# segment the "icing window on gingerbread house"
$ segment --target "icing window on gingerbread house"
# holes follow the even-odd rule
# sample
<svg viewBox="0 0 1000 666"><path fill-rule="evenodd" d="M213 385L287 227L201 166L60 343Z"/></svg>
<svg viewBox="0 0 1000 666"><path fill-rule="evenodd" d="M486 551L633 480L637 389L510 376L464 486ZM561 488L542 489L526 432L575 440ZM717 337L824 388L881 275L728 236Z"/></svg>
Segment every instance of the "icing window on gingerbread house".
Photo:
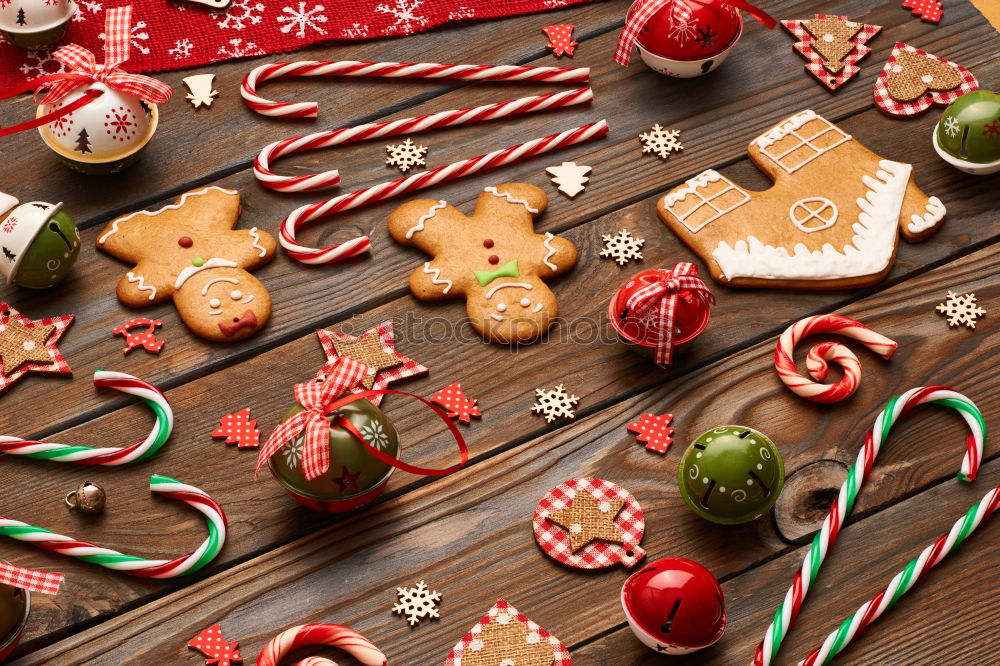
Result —
<svg viewBox="0 0 1000 666"><path fill-rule="evenodd" d="M835 204L828 199L821 197L808 197L795 202L790 208L789 213L790 219L797 228L806 233L810 233L826 229L834 225L838 217L838 210Z"/></svg>
<svg viewBox="0 0 1000 666"><path fill-rule="evenodd" d="M665 196L663 206L693 233L697 233L700 229L750 200L748 193L714 170L708 170L685 182L684 186Z"/></svg>
<svg viewBox="0 0 1000 666"><path fill-rule="evenodd" d="M765 154L790 174L839 145L849 140L850 136L818 115L813 114L805 117L796 116L778 128L780 133L778 138L768 141L757 140L757 144Z"/></svg>

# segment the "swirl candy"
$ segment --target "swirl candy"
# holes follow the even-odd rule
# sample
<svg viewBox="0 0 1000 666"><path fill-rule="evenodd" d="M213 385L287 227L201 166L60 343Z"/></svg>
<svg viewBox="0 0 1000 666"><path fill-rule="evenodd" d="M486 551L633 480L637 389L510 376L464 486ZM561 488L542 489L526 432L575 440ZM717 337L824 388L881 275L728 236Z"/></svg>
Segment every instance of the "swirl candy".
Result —
<svg viewBox="0 0 1000 666"><path fill-rule="evenodd" d="M802 604L830 548L834 545L846 518L853 508L858 493L893 424L916 406L927 403L936 404L956 409L971 429L958 478L967 482L974 480L980 464L986 432L983 417L973 402L963 395L941 386L914 388L892 399L876 420L855 463L805 557L804 561L755 654L753 666L770 666L788 630L799 613ZM926 572L957 547L1000 504L1000 487L992 491L946 534L925 550L891 581L890 585L841 625L840 629L829 637L822 647L807 658L804 664L828 663L859 630L877 618L900 597Z"/></svg>
<svg viewBox="0 0 1000 666"><path fill-rule="evenodd" d="M169 437L173 427L173 412L164 394L154 386L126 373L97 370L94 374L94 386L113 389L128 394L140 397L155 414L156 422L146 438L126 447L119 448L109 447L96 448L28 440L10 436L0 435L0 453L23 456L34 459L95 465L114 466L143 461L154 455Z"/></svg>
<svg viewBox="0 0 1000 666"><path fill-rule="evenodd" d="M150 490L165 497L182 501L205 515L209 536L195 551L171 560L150 560L125 554L20 522L0 516L0 535L31 543L41 548L134 576L162 579L189 575L201 569L216 557L224 545L227 531L227 520L222 508L202 490L165 476L153 475L150 481Z"/></svg>
<svg viewBox="0 0 1000 666"><path fill-rule="evenodd" d="M855 392L860 382L861 368L860 363L854 353L842 344L830 342L821 343L811 348L807 356L807 369L815 382L797 372L793 358L793 350L800 340L815 333L837 333L857 340L885 359L890 359L898 347L897 343L854 320L840 315L827 314L808 317L797 322L783 332L776 347L774 357L775 367L782 382L796 394L814 402L831 403L845 399ZM829 373L829 360L842 367L843 377L834 384L821 383Z"/></svg>
<svg viewBox="0 0 1000 666"><path fill-rule="evenodd" d="M277 666L286 655L295 650L308 645L326 645L341 648L364 666L386 666L388 662L384 654L369 641L353 630L343 626L334 624L308 624L291 628L272 639L263 649L256 662L256 666ZM297 663L296 666L337 666L335 662L321 657L311 657Z"/></svg>

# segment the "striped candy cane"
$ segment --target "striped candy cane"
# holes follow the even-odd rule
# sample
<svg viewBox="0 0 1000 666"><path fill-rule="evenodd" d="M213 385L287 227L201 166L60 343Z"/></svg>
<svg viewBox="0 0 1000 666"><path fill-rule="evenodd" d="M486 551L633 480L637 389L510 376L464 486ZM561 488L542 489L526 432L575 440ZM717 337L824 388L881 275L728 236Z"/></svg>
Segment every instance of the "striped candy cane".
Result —
<svg viewBox="0 0 1000 666"><path fill-rule="evenodd" d="M608 130L606 121L597 122L360 190L297 208L282 222L279 240L289 257L308 264L335 263L368 251L371 243L367 236L361 236L337 245L317 249L302 245L295 240L298 229L319 218L537 155L605 135ZM575 90L520 98L477 107L445 111L392 121L378 122L285 139L266 146L255 160L254 175L263 186L282 192L313 191L340 184L340 173L335 169L313 174L282 176L271 171L272 162L280 157L357 141L460 125L589 102L594 98L590 87ZM489 81L565 82L587 82L590 74L588 68L341 61L305 61L267 65L254 69L244 79L241 93L247 105L259 113L273 117L317 117L318 105L314 102L277 102L263 98L257 92L257 87L266 81L293 76L367 76L390 78L454 79Z"/></svg>
<svg viewBox="0 0 1000 666"><path fill-rule="evenodd" d="M834 544L846 518L853 508L857 496L893 424L919 404L932 403L956 409L971 429L958 478L967 482L974 480L980 464L986 432L984 419L974 403L963 395L942 386L914 388L892 399L880 415L866 437L864 446L840 491L838 497L816 536L782 603L778 608L761 644L757 648L753 662L753 666L770 666L788 630L798 615L802 604L829 550ZM995 497L975 510L988 514L990 504L996 505ZM965 531L966 535L982 521L981 516ZM954 541L949 551L959 544L949 534L945 539ZM902 586L908 589L915 581L905 581ZM935 563L944 556L940 554L930 559ZM920 572L931 567L921 565ZM867 621L873 621L878 615L874 614ZM875 604L876 609L881 603L880 598Z"/></svg>
<svg viewBox="0 0 1000 666"><path fill-rule="evenodd" d="M45 529L0 516L0 535L31 543L41 548L134 576L161 579L177 577L191 574L201 569L216 557L225 543L227 528L226 516L219 504L202 490L165 476L153 475L150 481L150 490L165 497L182 501L204 514L209 532L208 538L195 551L171 560L148 560L54 533Z"/></svg>
<svg viewBox="0 0 1000 666"><path fill-rule="evenodd" d="M154 455L169 437L173 427L173 414L167 399L160 390L148 383L126 373L97 370L94 374L94 386L113 389L128 394L140 397L155 414L156 420L152 430L146 438L126 447L118 448L108 447L96 448L28 440L10 436L0 436L0 453L23 456L34 459L95 465L114 466L143 461Z"/></svg>
<svg viewBox="0 0 1000 666"><path fill-rule="evenodd" d="M311 645L326 645L340 648L349 654L364 666L386 666L387 662L385 655L369 641L352 629L337 624L308 624L291 628L278 635L267 644L256 661L256 666L277 666L286 655L299 648ZM330 660L319 657L311 657L299 662L295 666L337 666Z"/></svg>
<svg viewBox="0 0 1000 666"><path fill-rule="evenodd" d="M897 343L854 320L840 315L826 314L808 317L797 322L783 332L775 349L774 361L780 380L795 394L814 402L831 403L845 399L855 392L860 382L861 372L860 362L852 351L839 343L826 342L813 346L807 354L807 369L815 382L798 373L793 357L794 347L805 337L819 333L836 333L857 340L888 361L897 350ZM816 383L824 381L829 372L828 361L832 361L843 369L843 378L834 384Z"/></svg>

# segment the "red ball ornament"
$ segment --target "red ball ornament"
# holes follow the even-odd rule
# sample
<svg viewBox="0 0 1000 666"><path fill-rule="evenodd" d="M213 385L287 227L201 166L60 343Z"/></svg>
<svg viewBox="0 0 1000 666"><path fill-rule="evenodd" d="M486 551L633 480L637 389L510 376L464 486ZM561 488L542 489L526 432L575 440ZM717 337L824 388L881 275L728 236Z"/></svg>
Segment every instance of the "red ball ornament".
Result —
<svg viewBox="0 0 1000 666"><path fill-rule="evenodd" d="M742 29L742 17L736 8L719 0L679 0L687 9L679 11L676 2L669 3L652 17L641 30L637 41L646 50L656 55L674 60L691 61L714 57L728 50L738 38Z"/></svg>
<svg viewBox="0 0 1000 666"><path fill-rule="evenodd" d="M727 623L723 592L717 580L704 566L685 558L662 558L650 564L628 578L622 588L621 602L631 629L643 644L658 652L675 655L686 654L712 645L722 637Z"/></svg>

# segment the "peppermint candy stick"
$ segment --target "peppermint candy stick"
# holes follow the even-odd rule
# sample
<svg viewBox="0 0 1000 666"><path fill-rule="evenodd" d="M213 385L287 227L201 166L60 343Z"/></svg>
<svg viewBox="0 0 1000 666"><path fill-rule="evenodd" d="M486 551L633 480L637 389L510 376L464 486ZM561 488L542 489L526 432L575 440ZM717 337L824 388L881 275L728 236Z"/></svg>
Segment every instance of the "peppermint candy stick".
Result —
<svg viewBox="0 0 1000 666"><path fill-rule="evenodd" d="M960 546L965 539L996 511L1000 503L1000 485L998 485L954 524L949 532L941 536L891 580L890 584L843 622L839 628L828 636L820 648L814 651L804 660L800 662L800 666L813 666L817 664L828 664L856 635L890 608L932 568Z"/></svg>
<svg viewBox="0 0 1000 666"><path fill-rule="evenodd" d="M364 666L387 666L386 656L369 641L353 630L336 624L308 624L291 628L272 639L263 649L256 662L256 666L276 666L289 653L307 645L326 645L340 648L352 656ZM321 657L311 657L297 663L296 666L336 666L335 662Z"/></svg>
<svg viewBox="0 0 1000 666"><path fill-rule="evenodd" d="M161 579L177 577L191 574L201 569L216 557L225 543L227 528L226 516L219 504L202 490L165 476L153 475L150 481L150 490L165 497L182 501L205 515L209 536L196 551L170 560L149 560L105 548L0 516L0 535L31 543L41 548L134 576Z"/></svg>
<svg viewBox="0 0 1000 666"><path fill-rule="evenodd" d="M155 414L156 421L150 433L145 439L123 448L102 447L96 448L28 440L10 436L0 436L0 453L23 456L35 459L95 465L114 466L143 461L154 455L169 437L173 427L173 413L167 399L160 390L148 383L126 373L97 370L94 374L94 386L113 389L128 394L140 397Z"/></svg>
<svg viewBox="0 0 1000 666"><path fill-rule="evenodd" d="M589 80L590 68L543 67L511 65L452 64L348 61L302 61L298 62L280 62L255 68L245 77L240 92L248 106L260 114L275 117L317 117L318 105L314 102L275 102L261 97L256 90L258 85L270 80L289 77L336 76L475 80L486 81L559 82L585 82Z"/></svg>
<svg viewBox="0 0 1000 666"><path fill-rule="evenodd" d="M865 444L840 491L837 499L814 539L800 570L795 575L792 586L779 606L762 642L757 648L753 662L753 666L770 666L788 630L799 613L802 604L829 550L834 544L846 518L853 508L857 496L893 424L919 404L932 403L956 409L972 430L967 440L967 449L957 478L967 482L974 480L980 464L986 431L985 423L981 414L973 402L963 395L941 386L914 388L892 399L880 415L866 437Z"/></svg>
<svg viewBox="0 0 1000 666"><path fill-rule="evenodd" d="M861 374L860 362L852 351L839 343L825 342L811 348L807 356L807 369L815 382L797 372L793 358L794 348L803 338L816 333L836 333L857 340L887 360L892 357L898 347L897 343L854 320L840 315L828 314L808 317L797 322L783 332L775 349L774 361L780 380L796 394L814 402L829 403L845 399L855 392L860 382ZM843 378L834 384L816 383L824 381L829 372L828 361L832 361L843 369Z"/></svg>
<svg viewBox="0 0 1000 666"><path fill-rule="evenodd" d="M296 232L305 225L324 216L358 207L482 171L602 136L609 131L605 120L593 123L472 158L429 170L297 208L283 221L280 230L279 241L289 256L298 261L308 264L325 264L334 263L365 252L371 247L368 236L357 237L341 244L317 249L301 245L296 239Z"/></svg>

